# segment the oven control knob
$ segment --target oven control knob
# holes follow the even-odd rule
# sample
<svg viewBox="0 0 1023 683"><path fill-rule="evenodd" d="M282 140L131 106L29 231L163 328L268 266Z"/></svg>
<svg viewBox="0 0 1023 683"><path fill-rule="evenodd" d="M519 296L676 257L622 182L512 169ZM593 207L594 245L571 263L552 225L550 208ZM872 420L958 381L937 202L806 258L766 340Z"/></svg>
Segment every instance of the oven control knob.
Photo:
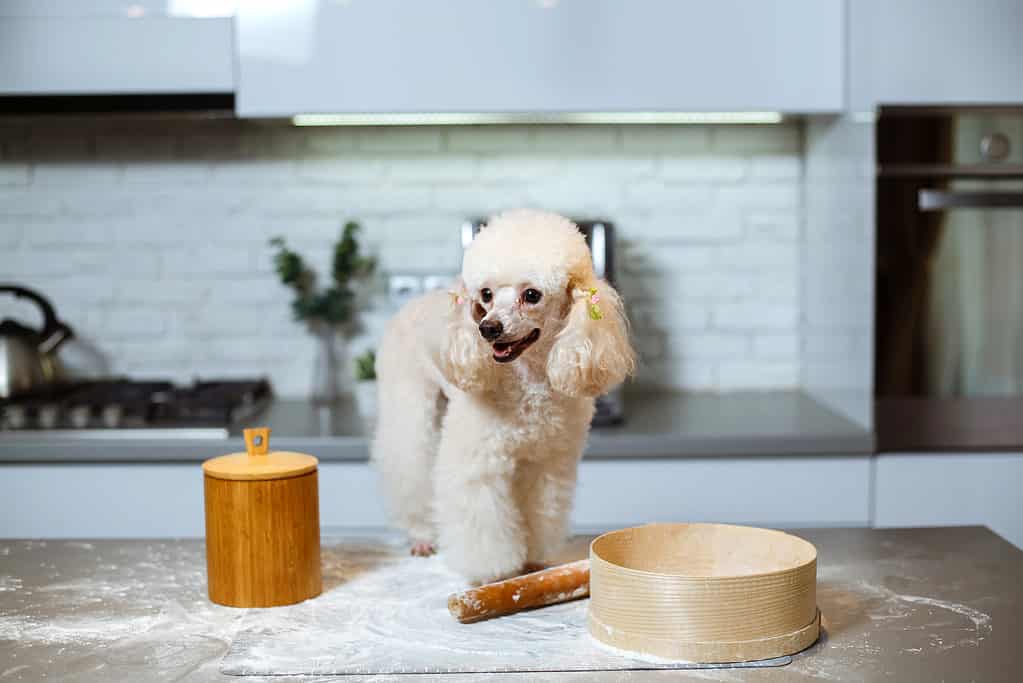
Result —
<svg viewBox="0 0 1023 683"><path fill-rule="evenodd" d="M997 132L986 135L981 139L980 146L980 151L984 160L989 161L1001 161L1008 157L1010 150L1010 142L1007 136Z"/></svg>
<svg viewBox="0 0 1023 683"><path fill-rule="evenodd" d="M26 411L23 406L17 405L7 405L2 410L2 415L4 424L7 428L14 429L24 429L27 423L27 416Z"/></svg>
<svg viewBox="0 0 1023 683"><path fill-rule="evenodd" d="M37 413L37 419L40 427L47 429L52 429L56 427L59 419L60 409L58 405L54 404L44 404L39 407Z"/></svg>
<svg viewBox="0 0 1023 683"><path fill-rule="evenodd" d="M72 425L78 429L88 428L91 420L91 411L88 405L76 405L69 410L69 418Z"/></svg>
<svg viewBox="0 0 1023 683"><path fill-rule="evenodd" d="M104 426L108 428L116 428L121 426L123 411L123 407L118 404L110 404L103 406L101 412L101 419Z"/></svg>

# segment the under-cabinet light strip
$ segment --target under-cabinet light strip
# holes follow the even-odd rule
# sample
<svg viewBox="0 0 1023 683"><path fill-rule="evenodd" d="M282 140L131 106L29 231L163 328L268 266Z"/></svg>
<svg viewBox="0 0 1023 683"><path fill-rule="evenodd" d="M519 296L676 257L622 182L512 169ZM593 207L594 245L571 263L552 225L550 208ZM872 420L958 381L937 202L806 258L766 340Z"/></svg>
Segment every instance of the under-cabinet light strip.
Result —
<svg viewBox="0 0 1023 683"><path fill-rule="evenodd" d="M763 111L759 112L626 112L540 113L383 113L301 114L291 117L294 126L384 126L423 125L489 125L512 124L757 124L780 124L784 118L780 112Z"/></svg>

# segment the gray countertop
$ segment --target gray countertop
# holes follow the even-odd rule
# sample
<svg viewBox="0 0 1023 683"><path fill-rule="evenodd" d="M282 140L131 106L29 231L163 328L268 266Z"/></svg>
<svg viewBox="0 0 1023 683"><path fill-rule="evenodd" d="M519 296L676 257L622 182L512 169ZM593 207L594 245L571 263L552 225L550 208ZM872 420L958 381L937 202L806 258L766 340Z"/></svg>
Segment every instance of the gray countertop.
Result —
<svg viewBox="0 0 1023 683"><path fill-rule="evenodd" d="M797 390L719 394L633 393L626 395L626 419L623 425L593 429L584 454L588 458L832 454L873 452L873 433L841 417ZM241 438L215 433L200 439L185 432L179 435L141 430L126 432L97 430L89 433L61 434L54 432L0 432L0 462L101 462L200 461L219 454L244 450ZM350 402L324 408L302 400L276 400L251 424L265 424L273 430L273 448L312 453L324 461L359 461L368 458L368 436L372 426L358 416Z"/></svg>
<svg viewBox="0 0 1023 683"><path fill-rule="evenodd" d="M415 675L415 681L574 681L623 682L697 680L745 681L866 680L1019 681L1018 652L1023 621L1023 553L981 526L906 530L823 529L797 531L819 548L818 599L825 631L820 641L784 667L768 669L447 675ZM71 680L79 682L157 680L202 681L254 680L220 675L218 668L245 611L213 605L206 599L204 553L202 540L0 541L0 679L6 681ZM323 550L325 570L336 586L345 576L334 576L352 552L401 552L381 538L361 538L358 543L326 538ZM579 537L570 547L565 559L584 555L587 539ZM377 677L371 680L406 681L409 677Z"/></svg>

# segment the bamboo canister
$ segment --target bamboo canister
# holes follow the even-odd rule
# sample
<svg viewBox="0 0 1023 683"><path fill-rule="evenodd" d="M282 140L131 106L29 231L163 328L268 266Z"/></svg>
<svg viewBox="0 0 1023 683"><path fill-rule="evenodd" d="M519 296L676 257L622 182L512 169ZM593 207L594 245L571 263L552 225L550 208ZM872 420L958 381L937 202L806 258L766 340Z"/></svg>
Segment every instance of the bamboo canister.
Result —
<svg viewBox="0 0 1023 683"><path fill-rule="evenodd" d="M593 541L590 547L590 580L589 633L598 640L613 647L666 658L707 663L741 662L772 658L801 651L818 640L820 617L816 604L816 549L807 541L779 531L720 524L653 524L606 533Z"/></svg>
<svg viewBox="0 0 1023 683"><path fill-rule="evenodd" d="M289 452L269 452L269 428L244 430L247 452L213 458L203 464L205 500L206 543L209 599L219 604L237 607L267 607L291 604L319 595L322 590L320 554L317 459L311 455Z"/></svg>

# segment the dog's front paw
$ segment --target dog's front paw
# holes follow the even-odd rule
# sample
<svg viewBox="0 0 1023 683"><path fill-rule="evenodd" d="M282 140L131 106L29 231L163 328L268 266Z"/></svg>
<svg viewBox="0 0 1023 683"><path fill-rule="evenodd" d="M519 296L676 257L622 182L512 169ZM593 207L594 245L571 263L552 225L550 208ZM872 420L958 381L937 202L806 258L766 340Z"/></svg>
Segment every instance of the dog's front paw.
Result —
<svg viewBox="0 0 1023 683"><path fill-rule="evenodd" d="M419 557L428 557L434 555L436 552L435 546L431 543L427 542L414 542L410 549L410 554Z"/></svg>

